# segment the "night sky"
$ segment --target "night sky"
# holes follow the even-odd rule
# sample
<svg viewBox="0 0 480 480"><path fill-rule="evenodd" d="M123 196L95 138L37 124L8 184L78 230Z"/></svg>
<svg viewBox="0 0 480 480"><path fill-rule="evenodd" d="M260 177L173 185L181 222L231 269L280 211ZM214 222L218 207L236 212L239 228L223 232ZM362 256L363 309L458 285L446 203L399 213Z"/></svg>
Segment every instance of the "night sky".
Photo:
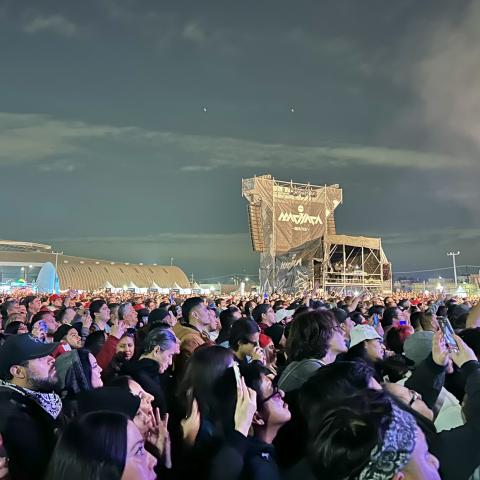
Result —
<svg viewBox="0 0 480 480"><path fill-rule="evenodd" d="M43 242L69 254L136 262L175 263L199 279L234 273L256 273L259 257L251 251L245 202L241 197L241 179L270 172L278 179L323 184L339 183L344 188L344 202L336 211L338 233L381 236L395 271L424 269L451 265L447 250L461 250L460 264L479 264L480 224L480 55L480 2L453 0L294 0L236 1L182 0L0 0L0 112L1 238Z"/></svg>

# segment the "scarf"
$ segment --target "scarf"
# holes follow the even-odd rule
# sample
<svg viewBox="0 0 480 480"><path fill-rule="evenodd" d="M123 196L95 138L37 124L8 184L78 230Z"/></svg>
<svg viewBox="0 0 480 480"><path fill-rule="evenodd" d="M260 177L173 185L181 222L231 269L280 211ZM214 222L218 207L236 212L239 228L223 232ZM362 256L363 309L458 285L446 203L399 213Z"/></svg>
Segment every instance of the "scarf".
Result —
<svg viewBox="0 0 480 480"><path fill-rule="evenodd" d="M55 393L46 393L33 391L26 388L24 389L28 394L29 396L33 397L38 404L48 413L55 419L58 417L61 412L62 408L62 402L60 397Z"/></svg>

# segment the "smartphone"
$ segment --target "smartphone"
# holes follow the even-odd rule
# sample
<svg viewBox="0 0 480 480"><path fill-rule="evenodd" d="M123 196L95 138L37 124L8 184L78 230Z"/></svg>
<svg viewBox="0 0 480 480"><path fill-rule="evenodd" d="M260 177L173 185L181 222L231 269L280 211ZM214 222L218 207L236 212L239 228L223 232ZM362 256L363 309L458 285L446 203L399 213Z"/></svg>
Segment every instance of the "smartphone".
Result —
<svg viewBox="0 0 480 480"><path fill-rule="evenodd" d="M234 362L232 367L233 367L234 372L236 380L237 385L239 385L240 384L240 380L241 376L238 364L235 362Z"/></svg>
<svg viewBox="0 0 480 480"><path fill-rule="evenodd" d="M373 326L376 327L379 325L379 315L375 313L374 315L373 313Z"/></svg>
<svg viewBox="0 0 480 480"><path fill-rule="evenodd" d="M268 295L266 292L263 296L263 297L265 300L268 299Z"/></svg>
<svg viewBox="0 0 480 480"><path fill-rule="evenodd" d="M437 317L437 320L442 331L447 348L451 351L459 351L458 346L454 338L454 331L452 325L447 317Z"/></svg>

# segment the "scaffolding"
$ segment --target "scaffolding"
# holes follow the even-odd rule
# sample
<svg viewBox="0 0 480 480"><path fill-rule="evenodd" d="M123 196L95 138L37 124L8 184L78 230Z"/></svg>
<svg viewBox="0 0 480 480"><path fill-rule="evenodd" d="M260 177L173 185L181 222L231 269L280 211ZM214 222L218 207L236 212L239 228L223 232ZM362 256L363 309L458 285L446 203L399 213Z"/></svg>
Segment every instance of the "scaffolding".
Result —
<svg viewBox="0 0 480 480"><path fill-rule="evenodd" d="M343 192L339 185L317 185L280 181L275 179L269 174L242 180L242 195L248 202L248 213L250 232L253 250L260 253L260 267L259 271L260 287L266 293L286 291L295 293L316 287L326 291L347 291L360 289L374 291L383 290L391 290L391 268L381 246L380 239L337 235L334 211L343 201ZM353 260L357 268L350 270Z"/></svg>

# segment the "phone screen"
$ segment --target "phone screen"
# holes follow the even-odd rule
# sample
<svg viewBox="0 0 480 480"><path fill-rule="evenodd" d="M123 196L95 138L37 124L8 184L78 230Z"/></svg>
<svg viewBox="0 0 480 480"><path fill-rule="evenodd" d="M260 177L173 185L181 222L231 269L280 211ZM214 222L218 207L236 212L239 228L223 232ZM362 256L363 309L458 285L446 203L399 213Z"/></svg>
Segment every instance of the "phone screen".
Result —
<svg viewBox="0 0 480 480"><path fill-rule="evenodd" d="M438 322L444 336L445 341L446 345L449 350L458 350L458 347L454 338L454 331L448 318L444 317L437 317Z"/></svg>
<svg viewBox="0 0 480 480"><path fill-rule="evenodd" d="M378 314L373 314L373 325L374 327L378 326L379 322L379 318Z"/></svg>

